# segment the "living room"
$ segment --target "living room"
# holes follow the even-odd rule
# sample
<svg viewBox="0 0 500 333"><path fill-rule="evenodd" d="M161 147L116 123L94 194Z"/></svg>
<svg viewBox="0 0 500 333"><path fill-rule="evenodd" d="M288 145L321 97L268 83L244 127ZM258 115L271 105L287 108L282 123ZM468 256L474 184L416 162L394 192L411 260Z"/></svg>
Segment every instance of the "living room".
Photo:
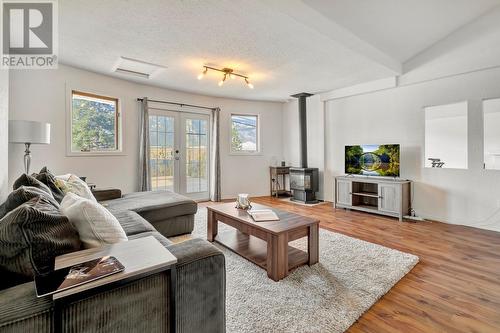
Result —
<svg viewBox="0 0 500 333"><path fill-rule="evenodd" d="M0 203L0 272L7 282L0 286L0 332L139 332L497 332L500 328L500 214L498 150L500 146L500 0L385 1L309 0L275 1L152 1L147 3L111 1L42 1L38 4L4 0L2 6L4 20L2 66L0 70ZM114 268L87 282L65 288L58 279L97 260Z"/></svg>

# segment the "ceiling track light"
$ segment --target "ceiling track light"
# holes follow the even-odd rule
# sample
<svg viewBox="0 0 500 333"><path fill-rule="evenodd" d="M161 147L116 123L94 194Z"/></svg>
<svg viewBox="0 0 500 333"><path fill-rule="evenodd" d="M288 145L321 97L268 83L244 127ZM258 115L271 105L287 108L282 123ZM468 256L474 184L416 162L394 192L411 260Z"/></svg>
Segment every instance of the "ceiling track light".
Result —
<svg viewBox="0 0 500 333"><path fill-rule="evenodd" d="M226 80L227 78L234 79L237 77L243 78L246 84L250 89L254 89L254 87L252 83L250 83L248 76L236 73L235 73L233 69L229 68L223 68L221 69L213 67L207 66L203 66L204 69L202 73L199 74L197 78L199 80L203 79L206 74L207 74L208 70L211 70L223 73L223 78L218 82L218 86L222 86Z"/></svg>

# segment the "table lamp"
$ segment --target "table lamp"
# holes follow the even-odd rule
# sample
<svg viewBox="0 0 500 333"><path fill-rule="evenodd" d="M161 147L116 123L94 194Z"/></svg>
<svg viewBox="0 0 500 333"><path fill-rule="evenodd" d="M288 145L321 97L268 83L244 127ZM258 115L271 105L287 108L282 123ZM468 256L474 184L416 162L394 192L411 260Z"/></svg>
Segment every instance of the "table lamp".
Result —
<svg viewBox="0 0 500 333"><path fill-rule="evenodd" d="M18 120L9 120L9 143L20 143L25 144L25 150L24 161L25 173L29 175L29 171L31 162L31 155L30 148L31 144L50 144L50 124L36 121Z"/></svg>

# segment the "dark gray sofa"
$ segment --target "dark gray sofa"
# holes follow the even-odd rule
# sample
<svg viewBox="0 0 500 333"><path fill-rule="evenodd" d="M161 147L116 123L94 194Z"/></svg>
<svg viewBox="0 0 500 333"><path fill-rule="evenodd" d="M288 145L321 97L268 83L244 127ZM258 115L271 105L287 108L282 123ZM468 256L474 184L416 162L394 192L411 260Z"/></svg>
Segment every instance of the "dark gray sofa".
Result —
<svg viewBox="0 0 500 333"><path fill-rule="evenodd" d="M135 212L154 226L156 230L165 236L169 237L192 232L194 225L194 215L197 211L197 206L196 202L184 196L168 191L160 191L136 192L123 195L118 197L118 192L115 193L115 197L109 194L109 190L106 190L108 195L104 198L108 200L101 201L99 195L99 190L95 190L94 193L100 202L110 210L117 211L129 210Z"/></svg>
<svg viewBox="0 0 500 333"><path fill-rule="evenodd" d="M197 204L192 200L168 191L132 193L122 197L118 190L107 192L93 192L97 199L107 199L103 203L118 219L129 239L153 236L176 256L178 260L176 267L176 324L178 332L225 332L225 260L223 254L207 241L200 239L192 239L175 245L165 237L192 232ZM171 296L169 292L170 280L168 273L159 273L71 304L63 309L63 331L68 332L168 332L170 322L168 305ZM17 285L0 291L0 332L54 332L54 308L51 297L37 298L33 281Z"/></svg>

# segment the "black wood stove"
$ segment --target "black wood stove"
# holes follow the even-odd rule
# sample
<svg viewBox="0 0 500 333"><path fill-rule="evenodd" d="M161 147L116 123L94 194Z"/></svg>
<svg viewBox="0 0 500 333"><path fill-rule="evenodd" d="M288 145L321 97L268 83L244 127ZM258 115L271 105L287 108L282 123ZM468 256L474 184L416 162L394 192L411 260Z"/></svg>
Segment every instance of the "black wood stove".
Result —
<svg viewBox="0 0 500 333"><path fill-rule="evenodd" d="M292 200L311 204L319 202L316 199L316 193L319 189L319 172L318 168L309 168L307 158L307 129L306 98L313 95L308 93L301 93L294 95L292 97L298 98L299 112L300 135L301 167L294 167L290 168L290 188L293 194Z"/></svg>

